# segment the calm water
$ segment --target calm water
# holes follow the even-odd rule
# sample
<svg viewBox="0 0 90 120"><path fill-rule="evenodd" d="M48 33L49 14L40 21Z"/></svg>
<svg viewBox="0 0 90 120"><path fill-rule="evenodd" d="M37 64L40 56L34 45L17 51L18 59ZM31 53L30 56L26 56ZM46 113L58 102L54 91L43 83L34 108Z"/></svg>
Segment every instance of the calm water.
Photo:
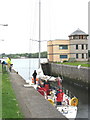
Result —
<svg viewBox="0 0 90 120"><path fill-rule="evenodd" d="M17 70L19 74L26 80L28 80L32 75L33 71L38 69L38 65L39 61L36 57L35 59L31 58L32 59L12 59L13 67L14 70L15 68L16 72ZM47 62L47 59L41 59L41 63L46 62Z"/></svg>
<svg viewBox="0 0 90 120"><path fill-rule="evenodd" d="M88 91L86 90L84 90L79 87L75 86L65 83L63 85L65 89L67 89L74 95L79 99L78 110L77 118L88 118L88 106L89 108L88 103ZM12 59L12 63L14 64L13 67L16 71L18 71L19 74L26 80L30 79L28 78L31 77L34 70L37 69L38 69L38 59ZM47 59L41 59L41 62L47 62Z"/></svg>

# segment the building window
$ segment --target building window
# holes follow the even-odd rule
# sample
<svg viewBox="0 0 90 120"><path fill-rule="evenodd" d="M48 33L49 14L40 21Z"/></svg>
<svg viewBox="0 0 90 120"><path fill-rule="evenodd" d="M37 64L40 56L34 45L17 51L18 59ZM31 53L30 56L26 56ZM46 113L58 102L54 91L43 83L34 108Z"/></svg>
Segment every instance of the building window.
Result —
<svg viewBox="0 0 90 120"><path fill-rule="evenodd" d="M88 49L88 44L86 44L86 49Z"/></svg>
<svg viewBox="0 0 90 120"><path fill-rule="evenodd" d="M73 36L70 36L69 39L72 40L73 38Z"/></svg>
<svg viewBox="0 0 90 120"><path fill-rule="evenodd" d="M86 53L86 60L88 57L88 53Z"/></svg>
<svg viewBox="0 0 90 120"><path fill-rule="evenodd" d="M68 58L68 56L66 55L60 55L60 58Z"/></svg>
<svg viewBox="0 0 90 120"><path fill-rule="evenodd" d="M82 49L84 49L84 44L82 44Z"/></svg>
<svg viewBox="0 0 90 120"><path fill-rule="evenodd" d="M84 54L82 54L82 60L84 58Z"/></svg>
<svg viewBox="0 0 90 120"><path fill-rule="evenodd" d="M80 34L79 39L83 39L83 35L81 35Z"/></svg>
<svg viewBox="0 0 90 120"><path fill-rule="evenodd" d="M83 36L83 39L87 39L87 36Z"/></svg>
<svg viewBox="0 0 90 120"><path fill-rule="evenodd" d="M78 54L76 54L76 59L78 59Z"/></svg>
<svg viewBox="0 0 90 120"><path fill-rule="evenodd" d="M79 36L73 36L73 39L79 39Z"/></svg>
<svg viewBox="0 0 90 120"><path fill-rule="evenodd" d="M76 45L76 49L78 49L78 45Z"/></svg>
<svg viewBox="0 0 90 120"><path fill-rule="evenodd" d="M68 49L68 45L59 45L59 49Z"/></svg>

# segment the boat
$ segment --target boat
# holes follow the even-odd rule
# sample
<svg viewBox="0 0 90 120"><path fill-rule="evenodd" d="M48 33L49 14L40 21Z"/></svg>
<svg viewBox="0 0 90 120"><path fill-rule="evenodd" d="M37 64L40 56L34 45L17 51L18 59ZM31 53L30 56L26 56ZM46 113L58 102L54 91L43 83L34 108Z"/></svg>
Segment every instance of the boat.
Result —
<svg viewBox="0 0 90 120"><path fill-rule="evenodd" d="M61 113L67 118L71 120L72 117L72 120L74 120L76 117L77 116L78 100L75 96L71 97L70 98L66 91L64 89L64 93L62 103L61 105L57 105L56 94L57 89L56 91L56 89L61 86L62 87L62 91L63 89L61 82L61 80L60 78L58 82L57 79L61 77L57 77L56 80L56 81L58 85L56 88L53 88L53 87L49 89L49 93L47 93L47 89L44 87L44 83L45 81L54 82L52 80L50 81L47 79L40 79L42 78L38 79L41 81L41 85L37 83L40 82L38 81L37 80L36 84L32 83L24 85L24 87L32 87L38 91L43 97L44 95L44 98L48 101Z"/></svg>
<svg viewBox="0 0 90 120"><path fill-rule="evenodd" d="M38 78L37 76L38 80L37 79L36 84L33 83L33 79L30 80L32 81L28 80L27 79L26 84L24 84L24 87L34 87L40 94L44 96L46 100L50 102L55 108L67 118L69 119L73 118L71 119L75 119L77 114L77 110L78 100L75 96L71 98L72 97L70 97L65 93L64 92L62 103L61 105L57 105L56 96L56 90L55 88L49 89L49 94L47 94L47 89L46 91L45 87L41 87L43 86L43 82L48 81L54 82L54 81L58 83L59 88L60 87L62 79L59 77L58 78L58 82L57 79L57 78L52 76L44 75L42 69L40 67L40 45L41 41L40 30L40 15L41 11L40 13L41 8L40 7L41 7L41 3L40 0L39 0L39 42L38 40L39 44L39 67L37 71L38 75L37 74ZM38 84L41 80L41 84L42 85Z"/></svg>
<svg viewBox="0 0 90 120"><path fill-rule="evenodd" d="M72 120L76 118L77 112L78 100L75 96L71 97L68 96L66 92L62 92L64 93L63 96L62 104L61 105L57 105L57 97L56 96L57 88L59 88L63 90L63 88L60 80L62 79L59 79L59 81L57 81L58 85L56 88L51 88L53 89L50 88L49 92L50 90L50 94L48 94L46 89L44 87L40 87L39 85L39 87L37 86L38 89L37 90L40 94L44 96L46 100L47 100L61 113L67 118L70 119L72 118ZM59 77L56 79L61 78Z"/></svg>
<svg viewBox="0 0 90 120"><path fill-rule="evenodd" d="M71 119L72 118L72 119L75 119L77 114L77 105L78 105L78 99L76 97L70 98L70 97L68 97L65 93L63 97L62 105L56 105L56 98L54 94L54 98L53 99L50 97L47 100L50 101L51 104L53 104L61 114L62 113L66 118ZM54 93L55 94L55 93Z"/></svg>

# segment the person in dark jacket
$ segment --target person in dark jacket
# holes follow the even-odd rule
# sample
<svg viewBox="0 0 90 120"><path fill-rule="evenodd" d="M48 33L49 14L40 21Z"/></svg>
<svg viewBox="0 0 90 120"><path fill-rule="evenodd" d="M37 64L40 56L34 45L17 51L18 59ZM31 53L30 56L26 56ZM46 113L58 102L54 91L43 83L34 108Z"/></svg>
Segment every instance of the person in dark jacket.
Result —
<svg viewBox="0 0 90 120"><path fill-rule="evenodd" d="M7 64L4 60L2 63L2 67L3 69L4 65L8 65Z"/></svg>
<svg viewBox="0 0 90 120"><path fill-rule="evenodd" d="M34 72L32 75L34 79L34 84L36 84L36 79L37 73L35 69Z"/></svg>

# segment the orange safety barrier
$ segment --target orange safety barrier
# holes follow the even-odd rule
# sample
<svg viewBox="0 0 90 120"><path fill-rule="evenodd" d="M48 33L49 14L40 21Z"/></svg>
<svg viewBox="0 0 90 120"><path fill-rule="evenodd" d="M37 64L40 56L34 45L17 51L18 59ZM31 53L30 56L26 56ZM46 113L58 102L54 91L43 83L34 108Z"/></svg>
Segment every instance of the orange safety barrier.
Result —
<svg viewBox="0 0 90 120"><path fill-rule="evenodd" d="M32 78L32 83L34 83L34 78ZM40 79L36 78L36 82L37 81Z"/></svg>

